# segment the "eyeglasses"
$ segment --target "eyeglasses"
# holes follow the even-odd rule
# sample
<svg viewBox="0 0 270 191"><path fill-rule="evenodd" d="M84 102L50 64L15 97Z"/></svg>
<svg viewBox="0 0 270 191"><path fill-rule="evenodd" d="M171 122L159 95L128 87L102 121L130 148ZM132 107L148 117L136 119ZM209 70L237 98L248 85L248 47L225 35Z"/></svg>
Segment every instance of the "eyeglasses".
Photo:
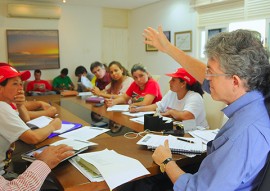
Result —
<svg viewBox="0 0 270 191"><path fill-rule="evenodd" d="M228 74L224 74L226 73L220 74L215 73L217 74L215 74L210 72L208 67L207 69L206 67L205 76L206 77L212 77L225 76L231 76Z"/></svg>

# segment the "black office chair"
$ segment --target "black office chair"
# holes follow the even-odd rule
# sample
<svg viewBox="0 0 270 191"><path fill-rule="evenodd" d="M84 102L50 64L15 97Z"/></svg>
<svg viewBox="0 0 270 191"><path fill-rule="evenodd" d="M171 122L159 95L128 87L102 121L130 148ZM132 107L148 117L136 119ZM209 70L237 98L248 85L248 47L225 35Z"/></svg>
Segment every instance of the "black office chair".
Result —
<svg viewBox="0 0 270 191"><path fill-rule="evenodd" d="M257 191L269 191L270 189L270 153L268 153L268 157L267 162L265 167L265 171L263 175L263 178L261 182L258 187Z"/></svg>

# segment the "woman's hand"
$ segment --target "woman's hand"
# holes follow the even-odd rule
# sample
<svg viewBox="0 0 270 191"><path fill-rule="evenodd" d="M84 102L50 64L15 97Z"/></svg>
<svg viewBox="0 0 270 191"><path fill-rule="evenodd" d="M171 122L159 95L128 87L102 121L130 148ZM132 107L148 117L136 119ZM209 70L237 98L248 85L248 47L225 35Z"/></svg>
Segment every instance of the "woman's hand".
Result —
<svg viewBox="0 0 270 191"><path fill-rule="evenodd" d="M115 105L113 101L113 99L105 99L105 103L107 107L113 107L111 106Z"/></svg>
<svg viewBox="0 0 270 191"><path fill-rule="evenodd" d="M19 90L17 95L15 96L14 97L14 102L17 106L18 107L22 106L25 102L26 101L25 97L24 90Z"/></svg>

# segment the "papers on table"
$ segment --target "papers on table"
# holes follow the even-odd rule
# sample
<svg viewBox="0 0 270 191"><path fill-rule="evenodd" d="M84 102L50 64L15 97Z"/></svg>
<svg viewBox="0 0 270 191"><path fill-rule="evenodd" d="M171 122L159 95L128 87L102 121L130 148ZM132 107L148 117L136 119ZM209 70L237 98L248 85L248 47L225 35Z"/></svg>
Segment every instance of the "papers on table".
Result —
<svg viewBox="0 0 270 191"><path fill-rule="evenodd" d="M41 116L41 117L36 118L25 123L27 124L32 127L32 126L35 127L42 128L48 125L53 119L49 117L45 116ZM61 128L58 130L56 130L52 133L55 133L60 134L70 130L71 129L76 125L72 123L68 123L68 122L66 123L62 123Z"/></svg>
<svg viewBox="0 0 270 191"><path fill-rule="evenodd" d="M137 160L123 155L121 155L112 150L106 150L94 152L81 154L77 156L84 160L83 165L73 165L77 168L83 169L79 166L84 166L84 170L79 170L87 174L86 178L90 176L90 172L96 176L100 173L108 185L111 190L122 184L141 176L145 175L150 174L148 170ZM77 158L77 163L81 164L80 163L80 159ZM92 165L85 164L85 162L86 162ZM91 177L90 181L95 178ZM74 160L70 163L74 164ZM103 180L98 180L101 181Z"/></svg>
<svg viewBox="0 0 270 191"><path fill-rule="evenodd" d="M140 116L142 117L131 118L130 120L141 124L144 124L144 116ZM162 117L163 121L171 122L173 119L168 117Z"/></svg>
<svg viewBox="0 0 270 191"><path fill-rule="evenodd" d="M95 137L99 135L108 131L110 130L108 129L96 127L85 126L83 127L70 132L65 133L60 135L60 137L76 140L86 141Z"/></svg>
<svg viewBox="0 0 270 191"><path fill-rule="evenodd" d="M169 146L172 152L172 153L181 154L189 154L186 156L190 156L190 154L194 154L193 156L196 154L201 154L206 151L206 146L201 143L203 142L199 139L195 138L189 138L181 137L181 140L178 140L178 137L172 136L173 135L166 136L151 134L147 134L141 139L137 142L137 144L142 145L146 145L148 149L154 150L156 148L161 145L164 145L164 141L167 140L169 141ZM182 141L185 140L187 141Z"/></svg>
<svg viewBox="0 0 270 191"><path fill-rule="evenodd" d="M189 134L193 136L194 137L201 139L204 144L207 144L209 141L214 140L214 139L219 131L219 129L214 129L216 130L197 130L189 132Z"/></svg>
<svg viewBox="0 0 270 191"><path fill-rule="evenodd" d="M129 111L129 105L115 105L111 107L109 107L108 106L107 111L119 111L120 112L125 111Z"/></svg>
<svg viewBox="0 0 270 191"><path fill-rule="evenodd" d="M98 145L95 143L86 141L82 141L69 139L64 139L57 141L51 144L52 145L56 146L61 144L65 144L71 147L75 150L80 150L86 147L92 146L94 145Z"/></svg>
<svg viewBox="0 0 270 191"><path fill-rule="evenodd" d="M125 115L127 115L133 117L140 117L145 115L146 114L153 114L156 112L152 111L147 111L149 112L138 112L134 113L126 112L121 112Z"/></svg>
<svg viewBox="0 0 270 191"><path fill-rule="evenodd" d="M36 118L27 122L26 123L26 124L40 128L47 126L53 119L49 117L45 116L41 116L41 117Z"/></svg>
<svg viewBox="0 0 270 191"><path fill-rule="evenodd" d="M91 92L79 92L77 96L92 96L94 94Z"/></svg>

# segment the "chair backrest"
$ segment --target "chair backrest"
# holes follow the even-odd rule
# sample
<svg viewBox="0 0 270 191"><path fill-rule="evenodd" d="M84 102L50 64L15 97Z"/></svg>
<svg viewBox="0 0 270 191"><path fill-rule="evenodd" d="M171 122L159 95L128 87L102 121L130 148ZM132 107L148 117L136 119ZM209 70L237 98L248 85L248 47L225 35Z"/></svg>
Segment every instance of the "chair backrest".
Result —
<svg viewBox="0 0 270 191"><path fill-rule="evenodd" d="M218 101L214 101L211 96L207 93L206 92L203 96L205 108L206 114L206 118L210 129L214 129L221 128L223 122L224 116L224 115L220 110L226 106L224 103Z"/></svg>
<svg viewBox="0 0 270 191"><path fill-rule="evenodd" d="M268 153L268 157L264 170L265 170L263 176L262 180L258 187L257 191L269 191L270 189L270 153Z"/></svg>
<svg viewBox="0 0 270 191"><path fill-rule="evenodd" d="M159 81L161 76L159 75L151 75L154 80L158 82Z"/></svg>

